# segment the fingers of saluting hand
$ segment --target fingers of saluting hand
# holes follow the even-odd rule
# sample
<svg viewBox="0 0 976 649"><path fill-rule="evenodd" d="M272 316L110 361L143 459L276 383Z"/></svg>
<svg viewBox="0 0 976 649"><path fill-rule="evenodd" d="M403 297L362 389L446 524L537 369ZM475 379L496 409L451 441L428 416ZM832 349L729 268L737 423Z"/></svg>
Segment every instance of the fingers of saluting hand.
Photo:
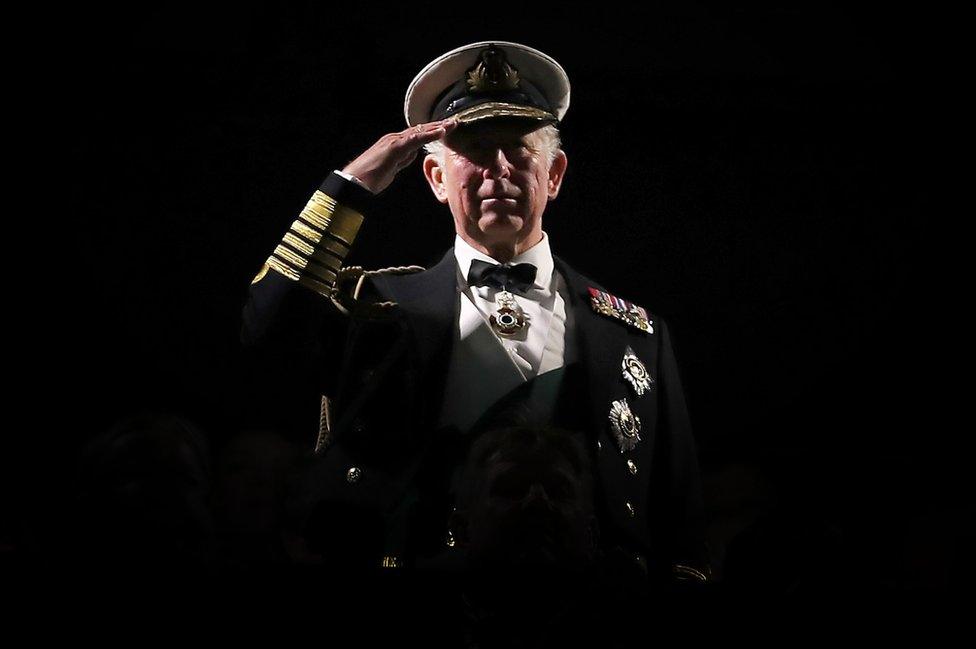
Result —
<svg viewBox="0 0 976 649"><path fill-rule="evenodd" d="M393 138L393 147L397 152L397 167L398 171L408 166L416 157L420 148L427 143L438 140L457 126L457 120L450 118L442 120L415 125L395 134Z"/></svg>
<svg viewBox="0 0 976 649"><path fill-rule="evenodd" d="M452 118L440 120L416 125L402 131L398 135L402 136L403 145L408 148L417 149L425 144L436 140L442 137L456 127L458 123L456 119Z"/></svg>
<svg viewBox="0 0 976 649"><path fill-rule="evenodd" d="M383 136L372 146L345 167L344 171L357 177L375 193L380 192L392 182L395 175L414 160L422 146L440 138L457 127L457 121L452 118L417 125L399 132L389 133Z"/></svg>

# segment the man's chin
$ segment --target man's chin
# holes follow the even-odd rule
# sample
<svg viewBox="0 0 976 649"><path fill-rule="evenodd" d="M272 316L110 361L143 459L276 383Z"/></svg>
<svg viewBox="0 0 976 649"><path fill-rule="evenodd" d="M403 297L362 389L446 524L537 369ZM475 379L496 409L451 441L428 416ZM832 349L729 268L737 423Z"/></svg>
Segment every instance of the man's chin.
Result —
<svg viewBox="0 0 976 649"><path fill-rule="evenodd" d="M497 232L516 232L522 229L525 220L520 216L512 214L500 213L491 213L482 216L479 222L479 227L484 233Z"/></svg>

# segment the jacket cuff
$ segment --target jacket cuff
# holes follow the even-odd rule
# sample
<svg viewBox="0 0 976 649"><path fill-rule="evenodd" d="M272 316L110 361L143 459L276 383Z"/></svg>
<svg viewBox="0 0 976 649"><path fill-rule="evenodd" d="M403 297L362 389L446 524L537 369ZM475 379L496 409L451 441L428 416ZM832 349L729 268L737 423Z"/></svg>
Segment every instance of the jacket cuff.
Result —
<svg viewBox="0 0 976 649"><path fill-rule="evenodd" d="M363 212L368 210L368 208L375 199L375 195L369 190L353 181L347 180L334 170L325 179L318 190L333 197L341 203L348 206L357 211Z"/></svg>
<svg viewBox="0 0 976 649"><path fill-rule="evenodd" d="M362 180L355 176L340 170L335 170L333 173L340 176L344 179L355 183L361 187L367 190L372 194L375 194Z"/></svg>
<svg viewBox="0 0 976 649"><path fill-rule="evenodd" d="M362 213L373 197L369 191L355 183L344 179L333 171L315 192L267 261L266 266L326 297L332 297L339 273L364 220Z"/></svg>

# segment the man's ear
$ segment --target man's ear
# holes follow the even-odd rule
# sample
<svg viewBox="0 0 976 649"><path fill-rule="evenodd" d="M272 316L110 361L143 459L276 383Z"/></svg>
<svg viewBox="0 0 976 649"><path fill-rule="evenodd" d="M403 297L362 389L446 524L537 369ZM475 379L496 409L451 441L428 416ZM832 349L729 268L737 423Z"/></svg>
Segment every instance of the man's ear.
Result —
<svg viewBox="0 0 976 649"><path fill-rule="evenodd" d="M444 180L444 175L445 171L435 154L431 153L426 155L422 165L424 174L435 196L440 203L448 203L448 196Z"/></svg>
<svg viewBox="0 0 976 649"><path fill-rule="evenodd" d="M567 157L564 151L558 150L550 167L548 175L548 184L547 191L549 200L555 199L558 193L567 168L568 162Z"/></svg>

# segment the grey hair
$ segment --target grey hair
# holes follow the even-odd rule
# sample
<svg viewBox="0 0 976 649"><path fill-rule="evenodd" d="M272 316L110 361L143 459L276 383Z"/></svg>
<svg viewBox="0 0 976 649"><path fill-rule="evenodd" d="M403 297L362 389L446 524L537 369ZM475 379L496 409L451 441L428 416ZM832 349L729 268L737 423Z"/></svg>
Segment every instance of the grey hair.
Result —
<svg viewBox="0 0 976 649"><path fill-rule="evenodd" d="M561 147L561 141L558 129L554 124L550 124L533 132L539 135L550 167ZM424 145L424 149L429 153L435 155L443 165L444 159L445 146L442 140L435 140Z"/></svg>

